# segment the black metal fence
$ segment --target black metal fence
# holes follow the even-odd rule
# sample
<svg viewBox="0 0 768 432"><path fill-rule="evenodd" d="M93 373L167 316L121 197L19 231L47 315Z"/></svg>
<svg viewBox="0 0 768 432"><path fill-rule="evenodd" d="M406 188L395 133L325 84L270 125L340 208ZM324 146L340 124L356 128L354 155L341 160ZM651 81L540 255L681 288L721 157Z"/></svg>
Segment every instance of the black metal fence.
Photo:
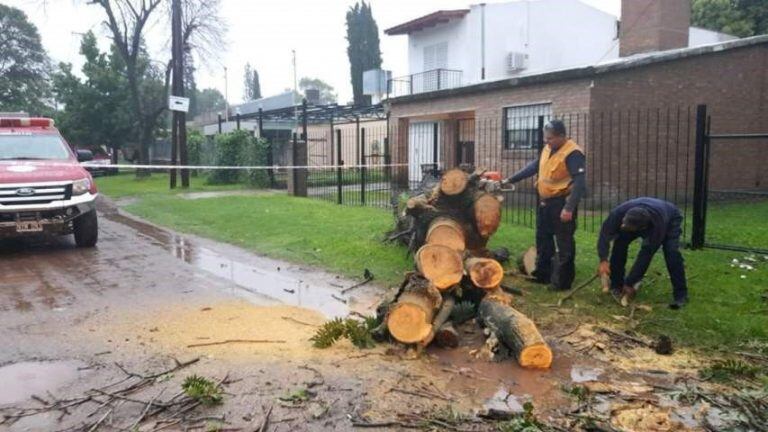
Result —
<svg viewBox="0 0 768 432"><path fill-rule="evenodd" d="M334 123L334 119L308 124L303 120L287 142L275 138L271 148L287 148L290 156L285 166L306 164L310 168L303 170L279 169L275 171L273 187L280 187L303 176L297 194L340 204L389 208L396 203L401 192L417 190L425 176L438 176L442 170L457 166L497 171L503 177L508 177L536 159L543 147L543 125L554 117L564 122L569 136L583 148L587 156L586 174L588 193L579 206L578 223L582 230L597 232L609 211L621 202L640 196L652 196L675 203L684 215L684 234L693 248L714 247L749 251L766 252L766 246L758 243L766 236L734 235L740 221L751 222L768 214L768 190L761 186L763 165L747 155L740 164L734 162L733 155L751 151L758 155L763 154L768 134L711 134L709 126L713 121L707 115L705 106L677 106L625 110L553 113L549 104L505 107L499 119L456 118L435 120L358 119ZM514 190L504 192L504 222L534 227L538 201L534 177L518 183ZM733 145L733 141L754 143L749 148Z"/></svg>
<svg viewBox="0 0 768 432"><path fill-rule="evenodd" d="M508 177L537 158L543 146L543 125L554 117L563 120L571 138L585 150L588 160L586 176L589 192L579 207L579 228L594 232L599 230L602 220L615 205L628 199L641 196L654 196L676 203L687 216L690 212L692 201L695 109L687 107L601 112L551 113L549 104L506 108L501 119L464 119L412 122L407 133L399 136L408 142L408 146L397 146L392 160L408 159L408 167L401 168L395 178L406 179L412 189L419 183L422 172L435 168L442 169L463 164L501 173L501 177ZM515 191L504 192L504 221L534 227L538 200L534 178L516 184ZM685 232L690 235L690 226L686 222Z"/></svg>

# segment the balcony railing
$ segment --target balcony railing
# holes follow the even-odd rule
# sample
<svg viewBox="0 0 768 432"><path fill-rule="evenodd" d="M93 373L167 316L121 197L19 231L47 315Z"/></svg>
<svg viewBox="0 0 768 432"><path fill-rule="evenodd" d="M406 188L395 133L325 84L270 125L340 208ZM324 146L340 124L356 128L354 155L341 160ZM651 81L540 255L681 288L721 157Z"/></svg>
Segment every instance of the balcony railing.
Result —
<svg viewBox="0 0 768 432"><path fill-rule="evenodd" d="M397 97L458 87L462 85L462 71L445 69L440 68L419 73L391 79L388 82L388 93L389 97Z"/></svg>

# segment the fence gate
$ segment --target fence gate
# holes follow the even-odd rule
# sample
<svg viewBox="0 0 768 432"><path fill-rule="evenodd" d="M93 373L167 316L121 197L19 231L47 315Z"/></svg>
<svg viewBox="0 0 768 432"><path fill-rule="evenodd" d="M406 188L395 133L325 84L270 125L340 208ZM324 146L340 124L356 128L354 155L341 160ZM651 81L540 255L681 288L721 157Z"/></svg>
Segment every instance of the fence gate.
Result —
<svg viewBox="0 0 768 432"><path fill-rule="evenodd" d="M768 131L760 133L710 133L713 119L708 115L705 104L697 107L696 138L696 155L692 242L694 248L704 247L764 254L768 254L768 246L765 242L765 236L755 232L763 224L768 213L768 175L765 168L768 161ZM713 121L717 127L717 117Z"/></svg>

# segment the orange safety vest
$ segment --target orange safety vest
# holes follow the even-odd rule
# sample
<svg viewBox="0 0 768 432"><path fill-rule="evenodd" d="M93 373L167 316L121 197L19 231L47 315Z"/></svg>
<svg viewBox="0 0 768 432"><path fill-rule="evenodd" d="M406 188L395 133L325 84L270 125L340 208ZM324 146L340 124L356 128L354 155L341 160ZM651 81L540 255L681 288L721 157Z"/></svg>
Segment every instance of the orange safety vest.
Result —
<svg viewBox="0 0 768 432"><path fill-rule="evenodd" d="M552 156L550 145L545 146L540 157L537 184L538 193L541 198L549 198L565 196L571 193L572 177L568 171L566 163L566 159L572 152L576 151L584 153L581 147L572 140L568 139Z"/></svg>

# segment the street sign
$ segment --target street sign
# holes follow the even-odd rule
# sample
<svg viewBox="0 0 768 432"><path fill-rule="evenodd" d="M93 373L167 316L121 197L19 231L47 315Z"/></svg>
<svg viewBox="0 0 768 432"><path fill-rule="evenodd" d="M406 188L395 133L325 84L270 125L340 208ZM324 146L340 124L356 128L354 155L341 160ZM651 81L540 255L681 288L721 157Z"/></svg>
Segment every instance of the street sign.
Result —
<svg viewBox="0 0 768 432"><path fill-rule="evenodd" d="M188 98L176 96L169 96L169 109L173 111L188 112L190 99Z"/></svg>

